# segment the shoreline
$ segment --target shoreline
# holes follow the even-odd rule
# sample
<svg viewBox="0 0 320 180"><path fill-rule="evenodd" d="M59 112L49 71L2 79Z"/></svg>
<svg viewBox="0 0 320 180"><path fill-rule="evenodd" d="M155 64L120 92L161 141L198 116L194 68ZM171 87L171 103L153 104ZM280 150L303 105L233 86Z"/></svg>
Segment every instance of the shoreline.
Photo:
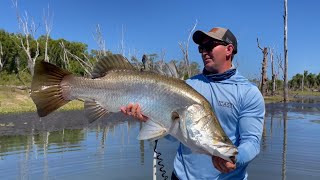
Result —
<svg viewBox="0 0 320 180"><path fill-rule="evenodd" d="M32 112L36 112L36 107L29 95L29 88L18 88L14 86L0 86L0 115L16 113ZM295 102L300 99L313 100L311 99L320 101L320 92L313 92L289 91L289 102ZM83 109L83 102L75 100L68 103L57 110L58 111L79 110ZM279 103L283 102L283 97L278 94L282 93L279 91L276 96L264 96L265 104L272 103Z"/></svg>

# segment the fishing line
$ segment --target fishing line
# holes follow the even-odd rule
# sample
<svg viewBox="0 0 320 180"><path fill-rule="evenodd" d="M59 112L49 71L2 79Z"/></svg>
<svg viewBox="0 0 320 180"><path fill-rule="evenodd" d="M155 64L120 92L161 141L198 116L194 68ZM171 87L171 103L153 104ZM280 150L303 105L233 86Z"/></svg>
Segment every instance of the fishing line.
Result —
<svg viewBox="0 0 320 180"><path fill-rule="evenodd" d="M158 163L157 163L159 166L160 167L159 170L162 174L161 175L165 180L168 179L168 176L164 175L166 174L166 171L164 169L164 164L162 163L163 159L159 157L162 155L162 154L156 150L157 145L158 141L159 140L155 140L154 151L156 154L156 158L158 161Z"/></svg>

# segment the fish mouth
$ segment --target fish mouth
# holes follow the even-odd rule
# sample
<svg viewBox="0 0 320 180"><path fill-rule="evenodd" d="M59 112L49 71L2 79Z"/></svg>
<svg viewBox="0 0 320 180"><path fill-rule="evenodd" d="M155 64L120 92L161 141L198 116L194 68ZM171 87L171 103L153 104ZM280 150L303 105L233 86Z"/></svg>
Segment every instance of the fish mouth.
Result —
<svg viewBox="0 0 320 180"><path fill-rule="evenodd" d="M209 156L219 156L221 158L233 163L236 163L237 160L236 157L238 155L238 151L236 147L232 145L227 144L221 145L213 145L207 144L204 148L204 149Z"/></svg>
<svg viewBox="0 0 320 180"><path fill-rule="evenodd" d="M235 164L236 164L237 158L236 160L236 155L234 156L229 157L232 163ZM237 154L238 154L238 153L237 152Z"/></svg>

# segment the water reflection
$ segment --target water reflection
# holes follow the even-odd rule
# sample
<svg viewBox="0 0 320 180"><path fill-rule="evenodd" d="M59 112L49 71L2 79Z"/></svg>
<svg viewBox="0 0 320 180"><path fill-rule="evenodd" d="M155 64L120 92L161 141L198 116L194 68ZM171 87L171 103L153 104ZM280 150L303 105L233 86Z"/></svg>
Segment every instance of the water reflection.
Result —
<svg viewBox="0 0 320 180"><path fill-rule="evenodd" d="M283 115L283 146L282 153L283 151L282 162L282 180L285 180L286 178L286 162L287 146L287 115L288 111L287 108L287 104L284 104Z"/></svg>
<svg viewBox="0 0 320 180"><path fill-rule="evenodd" d="M107 119L103 119L92 124L88 124L81 111L72 111L55 113L45 118L39 119L35 113L30 113L0 116L0 168L0 174L8 179L128 179L152 179L153 146L150 142L136 140L141 124L121 114L115 114ZM316 159L320 159L319 142L320 119L319 102L295 102L287 104L280 103L268 104L266 108L266 114L260 155L249 165L249 179L320 179L320 162ZM165 170L171 172L177 145L163 139L158 144L158 149L163 155ZM161 179L161 173L157 172L158 178Z"/></svg>
<svg viewBox="0 0 320 180"><path fill-rule="evenodd" d="M249 167L249 176L253 179L311 179L320 179L320 173L319 169L320 165L319 161L315 161L315 159L320 159L320 154L318 150L320 145L318 140L320 137L320 124L315 123L320 119L320 105L319 101L305 100L303 101L288 103L273 103L266 105L266 112L264 130L262 140L261 152L259 155Z"/></svg>
<svg viewBox="0 0 320 180"><path fill-rule="evenodd" d="M152 158L152 145L148 142L149 146L146 146L146 142L135 140L141 125L136 121L117 113L106 119L102 119L92 124L88 124L81 111L55 113L49 117L39 119L34 113L0 116L0 123L5 125L0 127L0 168L7 164L10 166L5 169L1 168L0 173L10 179L51 179L60 176L66 179L65 176L70 176L70 179L80 176L79 179L88 179L93 173L96 177L95 179L101 179L111 172L116 174L108 177L122 178L129 176L120 171L133 166L128 172L132 171L136 175L145 172L139 177L148 177L146 166L151 166L148 160ZM136 173L137 167L146 169ZM146 150L150 157L145 158ZM11 126L4 126L9 123ZM57 175L58 171L62 175ZM117 173L123 173L118 176ZM109 169L106 172L105 168Z"/></svg>

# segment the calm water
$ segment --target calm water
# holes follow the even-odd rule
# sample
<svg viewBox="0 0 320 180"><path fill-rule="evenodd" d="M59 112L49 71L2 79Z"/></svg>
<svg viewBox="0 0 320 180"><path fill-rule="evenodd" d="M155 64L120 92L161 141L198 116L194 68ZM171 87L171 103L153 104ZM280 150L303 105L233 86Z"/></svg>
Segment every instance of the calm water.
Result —
<svg viewBox="0 0 320 180"><path fill-rule="evenodd" d="M136 140L140 127L139 123L120 114L116 114L109 118L98 121L93 124L88 124L81 111L54 113L45 118L40 119L33 113L6 115L0 116L0 179L91 179L143 179L152 179L153 144L147 141L140 141ZM285 106L281 104L268 104L262 145L260 155L249 165L249 179L309 179L320 179L320 103L311 100L295 103L291 103ZM171 173L173 160L178 143L172 143L162 138L158 143L158 149L162 154L163 162L169 178ZM157 178L162 179L159 172Z"/></svg>

